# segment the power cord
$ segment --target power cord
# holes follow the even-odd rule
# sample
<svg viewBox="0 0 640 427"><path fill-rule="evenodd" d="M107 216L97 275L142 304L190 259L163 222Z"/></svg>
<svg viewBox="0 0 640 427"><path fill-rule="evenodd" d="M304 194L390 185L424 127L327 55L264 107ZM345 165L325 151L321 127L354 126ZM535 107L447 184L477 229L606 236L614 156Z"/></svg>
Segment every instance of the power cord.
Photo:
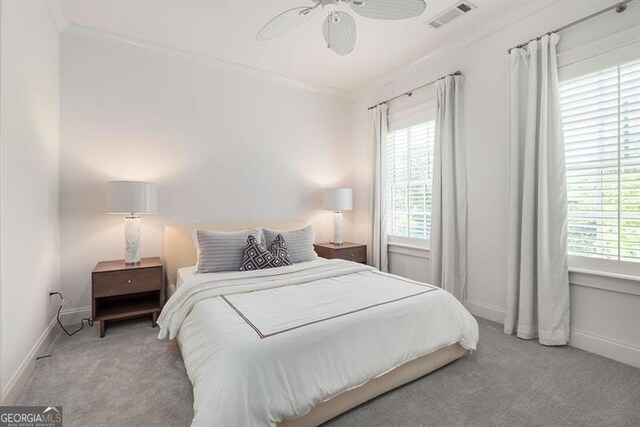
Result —
<svg viewBox="0 0 640 427"><path fill-rule="evenodd" d="M63 325L60 320L60 313L62 308L64 304L64 298L61 292L50 292L49 294L50 296L57 295L61 298L61 302L57 312L57 322L62 329L68 336L72 336L79 332L83 329L85 320L90 328L93 326L94 320L90 317L81 319L81 324L79 328L73 332L69 332Z"/></svg>

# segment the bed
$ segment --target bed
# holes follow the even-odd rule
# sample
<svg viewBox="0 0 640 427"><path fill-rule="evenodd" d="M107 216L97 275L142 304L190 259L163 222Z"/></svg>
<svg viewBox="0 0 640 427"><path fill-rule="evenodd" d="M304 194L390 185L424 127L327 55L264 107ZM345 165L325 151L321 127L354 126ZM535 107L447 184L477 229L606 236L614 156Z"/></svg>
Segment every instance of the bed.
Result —
<svg viewBox="0 0 640 427"><path fill-rule="evenodd" d="M194 228L227 231L246 229L261 225L277 229L300 228L303 223L282 223L220 225L204 224L170 226L165 229L165 259L171 296L158 319L161 338L176 338L180 347L188 375L194 387L194 426L217 425L315 426L381 394L433 371L467 354L477 347L478 329L476 321L454 297L439 288L381 272L367 266L346 261L318 259L285 267L255 271L194 274L195 252L190 235Z"/></svg>

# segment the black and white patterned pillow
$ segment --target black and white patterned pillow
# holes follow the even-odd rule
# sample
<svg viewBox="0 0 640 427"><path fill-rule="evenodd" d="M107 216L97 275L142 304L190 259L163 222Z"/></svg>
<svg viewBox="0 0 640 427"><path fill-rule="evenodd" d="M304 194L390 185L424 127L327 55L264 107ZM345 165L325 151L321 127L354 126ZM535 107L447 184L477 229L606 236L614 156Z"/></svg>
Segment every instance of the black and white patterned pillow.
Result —
<svg viewBox="0 0 640 427"><path fill-rule="evenodd" d="M247 241L242 262L239 271L248 271L276 267L276 258L260 244L254 236L248 235Z"/></svg>
<svg viewBox="0 0 640 427"><path fill-rule="evenodd" d="M269 247L269 252L274 256L275 260L276 266L287 266L291 265L291 261L289 255L287 245L284 238L281 234L278 234L276 238Z"/></svg>
<svg viewBox="0 0 640 427"><path fill-rule="evenodd" d="M283 237L279 235L270 246L269 251L259 244L255 236L249 235L247 241L242 263L239 269L241 271L248 271L278 267L291 265L286 244Z"/></svg>

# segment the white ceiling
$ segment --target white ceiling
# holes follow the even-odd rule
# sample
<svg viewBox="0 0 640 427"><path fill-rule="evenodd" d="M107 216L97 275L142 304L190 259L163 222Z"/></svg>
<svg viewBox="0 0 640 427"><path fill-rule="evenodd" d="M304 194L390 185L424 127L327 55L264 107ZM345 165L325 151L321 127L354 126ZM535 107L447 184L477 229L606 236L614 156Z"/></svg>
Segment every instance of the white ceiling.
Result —
<svg viewBox="0 0 640 427"><path fill-rule="evenodd" d="M479 8L438 30L423 25L428 20L454 4L455 0L427 0L427 7L422 16L404 21L379 21L367 19L354 14L358 32L358 39L355 50L349 56L338 56L326 47L321 30L324 14L320 9L308 23L279 38L264 42L255 39L255 34L267 21L286 9L312 4L310 0L132 0L126 1L102 0L48 0L68 24L76 24L240 64L296 79L350 91L356 90L379 79L403 66L446 46L463 42L470 37L476 37L531 5L532 0L471 0Z"/></svg>

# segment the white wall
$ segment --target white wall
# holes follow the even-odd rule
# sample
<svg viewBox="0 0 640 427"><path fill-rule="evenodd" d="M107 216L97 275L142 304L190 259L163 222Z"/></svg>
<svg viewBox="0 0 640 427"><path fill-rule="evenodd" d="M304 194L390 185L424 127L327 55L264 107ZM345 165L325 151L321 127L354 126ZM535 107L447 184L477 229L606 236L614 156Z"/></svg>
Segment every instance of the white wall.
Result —
<svg viewBox="0 0 640 427"><path fill-rule="evenodd" d="M593 2L558 2L535 14L512 20L509 26L464 46L420 61L359 92L354 103L355 185L357 198L356 223L356 239L365 240L369 187L368 148L366 136L366 107L460 69L465 77L465 128L467 144L468 210L468 306L476 315L502 321L506 301L506 260L508 185L508 160L505 49L608 6L610 2L598 1ZM640 283L631 284L620 281L610 286L626 289L624 293L607 291L576 285L572 286L572 344L593 351L640 366ZM640 5L634 2L624 14L609 13L562 33L559 50L567 50L637 24ZM391 248L390 267L392 272L421 280L429 280L428 255L426 251ZM595 285L600 287L611 280L596 278Z"/></svg>
<svg viewBox="0 0 640 427"><path fill-rule="evenodd" d="M0 233L2 237L0 251L0 386L3 402L8 403L19 388L15 386L19 372L28 370L33 361L31 352L44 337L54 314L55 304L49 305L48 288L58 288L59 282L58 194L59 170L59 36L44 4L40 1L32 2L3 1L0 6L0 163Z"/></svg>
<svg viewBox="0 0 640 427"><path fill-rule="evenodd" d="M123 217L105 214L105 190L107 181L117 179L150 181L159 184L159 215L143 217L142 256L163 256L163 225L169 223L257 221L307 219L316 225L316 240L327 241L331 232L331 213L320 210L322 188L340 185L350 186L352 181L351 100L342 93L283 80L261 72L200 57L183 52L140 43L73 26L63 33L61 43L61 273L65 296L73 300L72 308L90 307L90 273L98 261L123 258ZM349 234L350 216L345 214L347 238Z"/></svg>

